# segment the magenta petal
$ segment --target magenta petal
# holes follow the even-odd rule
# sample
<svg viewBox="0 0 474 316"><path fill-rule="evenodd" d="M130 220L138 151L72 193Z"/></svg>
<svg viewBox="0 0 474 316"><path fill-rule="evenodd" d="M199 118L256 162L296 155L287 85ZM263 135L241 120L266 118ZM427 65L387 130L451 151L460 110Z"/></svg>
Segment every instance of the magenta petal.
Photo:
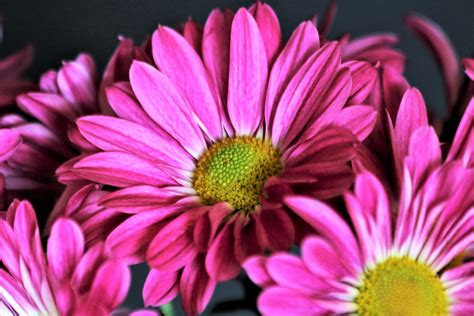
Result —
<svg viewBox="0 0 474 316"><path fill-rule="evenodd" d="M165 184L171 184L175 183L169 175L165 167L160 165L128 153L111 151L113 152L103 152L87 156L74 164L73 171L80 176L94 182L120 187L145 184L150 185L161 186Z"/></svg>
<svg viewBox="0 0 474 316"><path fill-rule="evenodd" d="M234 230L234 251L235 257L240 264L249 256L261 253L264 245L261 245L259 236L263 235L263 228L256 215L249 218L244 217L246 216L239 215L235 221Z"/></svg>
<svg viewBox="0 0 474 316"><path fill-rule="evenodd" d="M229 56L230 38L231 26L234 14L231 10L227 9L222 11L218 9L214 9L210 14L206 22L204 29L202 48L203 59L210 76L218 90L222 102L226 101L227 97L229 65Z"/></svg>
<svg viewBox="0 0 474 316"><path fill-rule="evenodd" d="M179 91L175 84L170 79L153 67L146 63L134 61L130 69L130 80L133 90L145 111L157 124L171 135L186 149L195 157L199 156L206 146L203 136L196 120L193 115L192 108Z"/></svg>
<svg viewBox="0 0 474 316"><path fill-rule="evenodd" d="M217 232L225 218L229 215L231 211L231 206L224 202L222 202L217 204L210 207L209 211L204 214L200 216L195 225L193 234L194 242L197 248L201 251L207 251L207 250L214 239Z"/></svg>
<svg viewBox="0 0 474 316"><path fill-rule="evenodd" d="M53 274L54 278L60 282L65 279L70 278L80 259L83 254L85 245L84 242L84 237L80 228L76 223L68 219L61 218L56 220L52 227L50 236L48 240L47 251L48 264Z"/></svg>
<svg viewBox="0 0 474 316"><path fill-rule="evenodd" d="M113 255L130 264L144 261L147 247L156 234L159 228L159 222L161 221L175 211L175 209L161 210L150 211L137 214L129 218L112 231L106 241L107 246L110 248Z"/></svg>
<svg viewBox="0 0 474 316"><path fill-rule="evenodd" d="M82 54L74 61L64 63L63 67L58 71L57 81L59 89L64 97L78 113L84 114L96 111L96 97L97 93L96 84L97 76L94 62L91 56L84 54Z"/></svg>
<svg viewBox="0 0 474 316"><path fill-rule="evenodd" d="M308 56L319 48L319 37L317 29L311 22L307 21L300 24L294 32L281 52L272 68L268 81L267 94L265 102L265 119L267 131L271 127L272 121L280 98L286 86L294 74Z"/></svg>
<svg viewBox="0 0 474 316"><path fill-rule="evenodd" d="M80 118L77 122L78 127L82 135L90 142L105 151L120 151L127 152L152 161L154 160L175 167L189 170L194 167L194 162L191 156L178 144L168 135L160 135L150 130L135 123L112 117L95 115Z"/></svg>
<svg viewBox="0 0 474 316"><path fill-rule="evenodd" d="M101 266L97 272L91 287L89 295L91 303L95 303L100 306L105 306L110 311L117 307L125 298L129 289L131 281L131 274L129 269L126 265L112 261L108 261Z"/></svg>
<svg viewBox="0 0 474 316"><path fill-rule="evenodd" d="M13 80L19 77L31 64L33 59L34 53L34 47L30 45L0 60L0 80L4 81Z"/></svg>
<svg viewBox="0 0 474 316"><path fill-rule="evenodd" d="M411 88L405 93L401 102L394 127L396 148L399 160L403 160L407 154L410 140L412 133L421 126L427 126L428 120L425 103L422 94L415 88Z"/></svg>
<svg viewBox="0 0 474 316"><path fill-rule="evenodd" d="M323 236L330 240L336 250L341 253L344 253L346 258L345 264L351 272L356 273L361 269L361 260L358 245L351 230L342 218L330 207L323 203L311 198L295 196L290 196L285 199L286 204Z"/></svg>
<svg viewBox="0 0 474 316"><path fill-rule="evenodd" d="M317 99L322 97L335 75L335 72L340 62L340 47L335 43L330 43L320 49L307 59L290 81L283 93L275 113L272 130L272 140L273 144L279 146L289 144L311 118L318 109L317 104Z"/></svg>
<svg viewBox="0 0 474 316"><path fill-rule="evenodd" d="M185 313L190 316L197 315L205 309L210 300L216 286L216 282L209 277L206 271L202 256L199 256L185 266L184 270L183 270L180 282L180 291L181 299Z"/></svg>
<svg viewBox="0 0 474 316"><path fill-rule="evenodd" d="M267 246L273 251L283 250L287 250L293 244L295 237L295 228L289 216L286 211L280 208L269 210L266 209L262 210L259 215L262 227L265 232L268 244Z"/></svg>
<svg viewBox="0 0 474 316"><path fill-rule="evenodd" d="M330 282L329 278L336 280L340 279L348 275L348 272L341 263L340 260L344 260L339 253L336 253L329 243L320 237L312 236L305 239L302 244L302 258L307 268L314 274Z"/></svg>
<svg viewBox="0 0 474 316"><path fill-rule="evenodd" d="M232 24L230 50L229 83L228 100L227 106L230 119L238 135L248 135L253 133L257 130L262 119L262 109L268 69L265 49L261 35L257 25L255 21L248 11L242 8L236 14Z"/></svg>
<svg viewBox="0 0 474 316"><path fill-rule="evenodd" d="M165 225L159 231L153 239L150 244L147 251L147 263L154 268L164 272L169 272L176 271L184 267L186 263L193 259L196 254L196 250L193 243L192 232L190 228L194 225L198 211L192 209L185 212Z"/></svg>
<svg viewBox="0 0 474 316"><path fill-rule="evenodd" d="M262 293L258 299L258 307L260 312L264 315L280 316L297 315L323 315L329 313L321 307L309 297L297 291L281 287L271 287Z"/></svg>
<svg viewBox="0 0 474 316"><path fill-rule="evenodd" d="M320 278L307 269L303 261L299 257L284 253L277 253L269 258L267 261L266 267L269 274L276 283L280 286L293 289L306 294L313 294L328 289L329 287L326 282L325 278ZM296 283L295 280L299 280Z"/></svg>
<svg viewBox="0 0 474 316"><path fill-rule="evenodd" d="M279 23L277 16L271 7L267 4L261 2L257 2L250 7L249 11L254 17L256 21L260 31L265 47L268 62L271 66L278 53L281 46L282 40L282 36Z"/></svg>
<svg viewBox="0 0 474 316"><path fill-rule="evenodd" d="M217 281L226 281L232 279L237 276L240 270L239 262L236 260L234 252L234 237L233 239L234 221L225 225L212 244L207 254L205 263L207 271L211 278Z"/></svg>
<svg viewBox="0 0 474 316"><path fill-rule="evenodd" d="M181 95L183 95L204 126L204 130L211 138L216 140L222 137L222 133L221 114L222 110L217 98L216 92L201 60L199 56L183 37L173 30L169 28L160 26L157 31L153 34L152 43L153 58L160 71L165 75L175 84Z"/></svg>
<svg viewBox="0 0 474 316"><path fill-rule="evenodd" d="M13 155L22 142L22 138L18 132L12 129L0 129L0 163L6 160Z"/></svg>
<svg viewBox="0 0 474 316"><path fill-rule="evenodd" d="M268 286L274 283L271 277L268 273L266 266L267 262L267 258L263 256L253 256L246 260L242 265L246 272L248 276L252 281L254 283L263 288Z"/></svg>
<svg viewBox="0 0 474 316"><path fill-rule="evenodd" d="M420 37L430 49L439 63L444 76L448 103L452 107L456 101L458 92L461 84L460 79L460 69L459 60L452 44L448 37L440 27L436 23L421 15L416 14L412 14L407 17L405 21L408 27Z"/></svg>
<svg viewBox="0 0 474 316"><path fill-rule="evenodd" d="M183 36L186 40L195 50L200 56L201 53L201 47L203 34L203 30L202 26L195 22L193 19L189 18L184 24L183 26L182 33Z"/></svg>
<svg viewBox="0 0 474 316"><path fill-rule="evenodd" d="M344 108L334 122L334 124L342 127L346 128L352 132L357 138L361 142L367 138L372 131L375 125L377 117L377 112L370 106L359 106L351 106Z"/></svg>
<svg viewBox="0 0 474 316"><path fill-rule="evenodd" d="M168 272L162 272L156 269L151 269L147 276L143 289L143 299L146 306L158 306L163 305L167 303L173 299L178 294L179 286L180 271Z"/></svg>
<svg viewBox="0 0 474 316"><path fill-rule="evenodd" d="M351 73L352 85L350 99L347 101L349 105L354 104L364 104L364 102L373 90L376 81L378 76L376 69L366 62L358 61L351 61L343 64L342 66L348 67Z"/></svg>

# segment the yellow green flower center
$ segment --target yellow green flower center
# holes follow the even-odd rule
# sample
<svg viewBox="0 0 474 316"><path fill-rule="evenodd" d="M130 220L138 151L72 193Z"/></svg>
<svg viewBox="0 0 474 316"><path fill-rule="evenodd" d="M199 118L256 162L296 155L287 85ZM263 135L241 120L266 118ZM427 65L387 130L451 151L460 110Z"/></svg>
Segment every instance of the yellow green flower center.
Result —
<svg viewBox="0 0 474 316"><path fill-rule="evenodd" d="M259 197L262 192L267 179L281 172L283 168L278 150L273 147L270 142L250 136L240 136L231 138L225 138L213 144L199 159L194 173L193 186L195 190L205 204L210 205L223 201L229 203L234 209L245 212L251 212L259 203Z"/></svg>
<svg viewBox="0 0 474 316"><path fill-rule="evenodd" d="M363 279L362 285L359 289L359 293L355 300L358 308L357 315L418 316L448 315L448 299L442 283L436 273L428 266L406 257L392 257L376 265L373 269L366 272Z"/></svg>

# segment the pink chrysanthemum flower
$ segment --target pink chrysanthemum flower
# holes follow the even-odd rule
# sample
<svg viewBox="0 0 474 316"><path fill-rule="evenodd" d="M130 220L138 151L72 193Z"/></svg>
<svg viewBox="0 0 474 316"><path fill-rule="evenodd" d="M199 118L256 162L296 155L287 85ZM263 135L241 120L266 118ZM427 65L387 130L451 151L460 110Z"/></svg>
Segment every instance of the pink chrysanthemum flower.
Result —
<svg viewBox="0 0 474 316"><path fill-rule="evenodd" d="M311 22L304 22L295 31L282 50L278 19L269 6L259 3L249 10L241 9L235 15L230 11L213 10L204 28L200 53L181 35L167 27L159 27L152 37L151 46L155 67L147 63L134 61L130 70L130 83L117 83L107 89L108 102L118 117L90 116L79 119L77 123L81 136L103 152L88 155L75 164L72 171L87 180L123 189L101 198L99 202L111 214L116 210L130 217L113 231L106 241L115 255L132 262L146 261L153 269L148 277L144 291L145 303L159 305L173 298L179 289L187 313L192 315L204 309L217 281L232 279L239 273L241 262L250 255L267 250L286 249L305 232L305 225L282 205L281 197L290 192L304 192L324 200L339 195L353 182L352 170L348 164L354 153L354 145L369 134L374 124L375 113L370 106L362 105L373 88L376 72L367 62L349 61L341 64L341 52L338 43L328 42L321 47L317 30ZM103 225L109 224L105 215Z"/></svg>
<svg viewBox="0 0 474 316"><path fill-rule="evenodd" d="M302 242L302 258L282 253L267 257L252 257L244 265L252 280L264 288L258 300L259 311L266 315L340 315L344 314L371 315L473 315L474 303L472 293L474 285L474 262L449 264L458 256L474 245L473 227L474 213L472 194L474 186L474 169L465 169L460 162L451 162L436 168L426 176L423 186L416 188L415 180L408 170L414 167L419 172L428 167L427 163L439 162L439 148L431 148L432 142L428 136L434 130L422 129L414 137L412 144L417 153L407 160L401 200L395 220L391 220L391 207L386 193L381 183L370 172L357 175L354 193L346 193L345 198L352 225L348 225L342 217L328 205L308 197L294 196L286 198L286 203L318 231L320 235L309 237Z"/></svg>
<svg viewBox="0 0 474 316"><path fill-rule="evenodd" d="M99 243L85 251L84 238L82 232L78 225L69 219L63 218L59 219L53 224L50 237L48 238L46 255L43 251L35 213L31 205L27 202L15 201L0 219L0 261L2 265L0 272L0 315L108 315L124 300L130 285L130 271L126 265L109 258L104 244Z"/></svg>

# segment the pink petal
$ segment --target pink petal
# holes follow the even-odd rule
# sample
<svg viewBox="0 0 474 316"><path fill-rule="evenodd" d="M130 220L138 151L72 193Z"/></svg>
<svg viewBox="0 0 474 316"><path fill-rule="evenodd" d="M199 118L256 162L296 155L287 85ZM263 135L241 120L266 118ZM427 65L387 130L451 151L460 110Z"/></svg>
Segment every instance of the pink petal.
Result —
<svg viewBox="0 0 474 316"><path fill-rule="evenodd" d="M383 100L392 121L395 121L399 108L402 99L405 93L410 87L409 83L406 80L399 72L390 67L384 67L382 70L382 86ZM381 111L381 107L377 110Z"/></svg>
<svg viewBox="0 0 474 316"><path fill-rule="evenodd" d="M269 210L266 209L262 210L259 217L265 234L268 242L268 248L273 251L283 250L287 250L293 243L295 239L295 228L289 216L286 211L280 208Z"/></svg>
<svg viewBox="0 0 474 316"><path fill-rule="evenodd" d="M108 261L102 265L97 272L93 282L89 296L90 302L106 308L111 311L124 301L129 289L131 281L131 274L129 269L126 265L112 261Z"/></svg>
<svg viewBox="0 0 474 316"><path fill-rule="evenodd" d="M249 135L254 133L261 123L262 117L262 107L267 77L267 61L264 44L259 30L257 24L248 11L242 8L236 14L232 24L230 50L229 74L228 109L230 119L238 135Z"/></svg>
<svg viewBox="0 0 474 316"><path fill-rule="evenodd" d="M132 88L128 82L121 82L107 87L106 92L108 103L113 110L117 115L119 117L143 126L155 131L163 133L162 129L158 127L154 121L144 112L143 108L139 105L138 101L135 97Z"/></svg>
<svg viewBox="0 0 474 316"><path fill-rule="evenodd" d="M376 81L378 76L376 69L366 62L358 61L349 61L342 65L348 67L351 73L352 84L352 88L351 92L350 99L347 101L349 105L354 104L362 104L373 90Z"/></svg>
<svg viewBox="0 0 474 316"><path fill-rule="evenodd" d="M63 67L59 70L57 78L57 83L63 97L68 101L78 114L84 114L94 112L96 111L96 102L97 92L96 84L97 76L93 59L90 55L82 54L74 61L64 63Z"/></svg>
<svg viewBox="0 0 474 316"><path fill-rule="evenodd" d="M42 74L40 78L39 86L41 91L48 92L54 94L60 94L59 89L57 85L57 71L53 70L49 70Z"/></svg>
<svg viewBox="0 0 474 316"><path fill-rule="evenodd" d="M232 222L225 225L212 244L207 254L205 263L207 271L211 278L217 281L224 281L232 279L236 277L240 271L240 266L235 257L234 250L234 239L233 237L234 223Z"/></svg>
<svg viewBox="0 0 474 316"><path fill-rule="evenodd" d="M18 132L13 129L0 129L0 162L5 161L13 155L22 142L22 138Z"/></svg>
<svg viewBox="0 0 474 316"><path fill-rule="evenodd" d="M186 40L195 50L198 54L201 54L201 48L203 33L203 29L201 25L200 25L190 18L189 18L184 24L182 32L183 36Z"/></svg>
<svg viewBox="0 0 474 316"><path fill-rule="evenodd" d="M279 23L277 16L271 7L264 3L258 2L249 7L249 12L253 15L258 26L264 43L267 59L270 65L272 64L278 53L281 46L282 40L282 36Z"/></svg>
<svg viewBox="0 0 474 316"><path fill-rule="evenodd" d="M160 222L175 213L176 209L169 208L145 212L134 215L115 228L107 238L106 243L115 257L119 258L130 264L137 263L144 261L147 248L150 243L157 233L160 227Z"/></svg>
<svg viewBox="0 0 474 316"><path fill-rule="evenodd" d="M48 263L54 277L58 282L70 278L80 259L84 251L84 237L80 228L76 223L68 219L61 218L56 220L52 227L50 236L48 240L47 253Z"/></svg>
<svg viewBox="0 0 474 316"><path fill-rule="evenodd" d="M198 219L194 228L193 236L196 247L201 251L207 251L215 237L216 233L227 216L231 213L232 209L227 203L221 202L210 207L209 211L204 214Z"/></svg>
<svg viewBox="0 0 474 316"><path fill-rule="evenodd" d="M361 264L359 248L352 232L345 222L335 211L325 204L316 200L305 197L294 196L290 196L285 199L286 204L324 237L330 240L336 251L340 253L344 253L347 259L345 265L352 273L356 273L360 270Z"/></svg>
<svg viewBox="0 0 474 316"><path fill-rule="evenodd" d="M160 229L149 245L146 258L149 265L154 268L164 272L170 272L179 270L186 265L186 263L193 259L197 253L193 243L192 234L192 228L195 222L197 214L197 210L188 210L176 218L165 224L163 228Z"/></svg>
<svg viewBox="0 0 474 316"><path fill-rule="evenodd" d="M357 138L361 142L367 138L372 131L375 125L377 117L377 112L370 106L356 106L345 107L338 116L334 122L335 125L340 126L349 130L354 134Z"/></svg>
<svg viewBox="0 0 474 316"><path fill-rule="evenodd" d="M266 266L267 262L267 258L259 255L260 256L254 256L247 259L242 265L246 272L248 276L252 281L254 283L260 287L266 287L274 283L271 277L268 273Z"/></svg>
<svg viewBox="0 0 474 316"><path fill-rule="evenodd" d="M448 37L444 32L439 25L425 17L417 14L410 14L405 21L406 25L421 38L430 49L436 58L440 66L443 73L446 88L446 92L449 106L453 106L456 101L461 83L459 60L452 44Z"/></svg>
<svg viewBox="0 0 474 316"><path fill-rule="evenodd" d="M348 59L353 59L355 55L378 48L382 47L386 47L398 44L399 40L397 36L393 34L387 33L381 33L362 37L351 40L343 49L343 58L347 60Z"/></svg>
<svg viewBox="0 0 474 316"><path fill-rule="evenodd" d="M221 111L214 88L202 62L195 50L187 43L185 39L172 29L160 26L157 31L153 34L152 45L153 57L157 66L174 84L179 91L185 98L205 127L205 130L212 139L218 139L222 137Z"/></svg>
<svg viewBox="0 0 474 316"><path fill-rule="evenodd" d="M415 130L411 137L408 151L408 155L405 161L405 164L409 169L416 184L420 184L426 177L430 173L441 164L441 147L435 131L432 127L425 126Z"/></svg>
<svg viewBox="0 0 474 316"><path fill-rule="evenodd" d="M309 297L297 291L281 287L270 287L261 294L257 302L259 310L263 315L281 316L296 315L321 315L328 314L328 311L321 307Z"/></svg>
<svg viewBox="0 0 474 316"><path fill-rule="evenodd" d="M169 136L161 135L132 122L112 117L95 115L80 118L77 122L78 127L82 135L90 142L105 151L123 151L151 161L157 161L175 167L190 170L194 169L194 161L190 155L177 143Z"/></svg>
<svg viewBox="0 0 474 316"><path fill-rule="evenodd" d="M344 260L342 256L333 249L329 243L320 237L313 236L305 239L302 244L302 259L307 268L314 274L327 281L327 282L339 280L346 276L350 276L348 272L341 263L341 260Z"/></svg>
<svg viewBox="0 0 474 316"><path fill-rule="evenodd" d="M185 266L184 270L183 270L180 282L180 293L184 311L185 311L186 315L197 315L205 309L210 300L216 286L216 282L209 277L206 272L202 256L196 258Z"/></svg>
<svg viewBox="0 0 474 316"><path fill-rule="evenodd" d="M420 91L415 88L410 88L404 95L400 105L395 124L395 137L396 149L399 160L403 160L408 153L409 143L412 133L421 126L427 126L428 120L425 103Z"/></svg>
<svg viewBox="0 0 474 316"><path fill-rule="evenodd" d="M158 306L166 304L170 301L178 294L179 286L180 273L178 271L170 272L162 272L156 269L151 269L147 276L143 289L143 299L146 306Z"/></svg>
<svg viewBox="0 0 474 316"><path fill-rule="evenodd" d="M165 184L172 184L174 182L165 169L160 164L154 163L144 159L128 153L111 151L113 152L104 152L90 155L82 159L73 166L73 171L80 176L94 182L120 187L145 184L150 185L161 186Z"/></svg>
<svg viewBox="0 0 474 316"><path fill-rule="evenodd" d="M208 72L219 92L220 96L222 102L226 101L227 97L229 66L229 58L230 38L231 26L234 14L231 10L226 9L222 11L218 9L214 9L210 14L206 22L204 29L202 48L203 59Z"/></svg>
<svg viewBox="0 0 474 316"><path fill-rule="evenodd" d="M183 97L172 82L165 75L146 63L134 61L130 70L130 79L133 90L144 109L151 118L161 127L171 135L187 150L195 157L199 156L206 146L204 139L191 110L191 106Z"/></svg>
<svg viewBox="0 0 474 316"><path fill-rule="evenodd" d="M274 145L279 147L290 143L317 110L315 104L322 94L328 87L340 62L340 51L339 46L335 43L331 43L316 51L312 56L308 58L291 80L283 93L278 106L276 110L273 125L272 141Z"/></svg>
<svg viewBox="0 0 474 316"><path fill-rule="evenodd" d="M331 0L327 6L320 23L318 26L318 30L319 29L321 34L325 36L330 30L335 19L337 12L337 1L333 0ZM315 23L316 25L316 20Z"/></svg>
<svg viewBox="0 0 474 316"><path fill-rule="evenodd" d="M267 130L271 127L277 104L283 92L293 75L309 55L319 48L319 37L317 29L311 22L307 21L300 24L294 32L281 52L272 68L269 78L265 106L265 121L267 124Z"/></svg>
<svg viewBox="0 0 474 316"><path fill-rule="evenodd" d="M314 294L329 288L329 286L325 283L327 276L325 278L321 278L315 275L310 271L307 268L301 259L292 255L284 253L278 253L268 258L266 266L269 274L274 282L283 287L292 289L307 294Z"/></svg>
<svg viewBox="0 0 474 316"><path fill-rule="evenodd" d="M264 234L262 226L258 218L254 216L247 218L243 215L239 215L236 219L234 227L234 252L236 260L241 263L249 256L261 253L264 245L261 245L260 240L260 236Z"/></svg>

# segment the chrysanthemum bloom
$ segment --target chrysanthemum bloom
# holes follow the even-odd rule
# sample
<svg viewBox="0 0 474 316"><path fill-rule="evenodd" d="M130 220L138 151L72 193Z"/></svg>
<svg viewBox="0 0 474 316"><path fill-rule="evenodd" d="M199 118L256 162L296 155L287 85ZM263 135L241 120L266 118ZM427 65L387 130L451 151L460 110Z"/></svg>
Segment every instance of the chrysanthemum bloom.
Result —
<svg viewBox="0 0 474 316"><path fill-rule="evenodd" d="M65 218L58 219L53 225L47 244L46 255L43 251L35 213L31 205L27 202L14 201L7 212L0 218L0 261L2 265L0 272L0 315L109 315L125 298L130 285L130 271L126 265L110 258L103 243L99 243L85 251L83 234L79 226L74 222Z"/></svg>
<svg viewBox="0 0 474 316"><path fill-rule="evenodd" d="M259 3L249 10L241 9L235 15L230 11L213 10L204 28L201 57L185 38L167 27L159 27L152 37L152 52L157 69L148 63L134 62L130 70L130 83L119 83L107 89L109 103L119 118L103 116L90 116L79 119L77 124L82 137L103 151L88 155L74 165L73 172L90 181L123 189L101 198L100 204L107 209L129 214L130 218L113 231L107 241L115 255L132 262L146 261L153 268L145 285L144 296L147 304L160 305L175 296L179 287L187 314L195 314L206 306L216 282L231 279L240 272L240 264L247 256L267 250L287 249L303 230L282 205L281 197L288 192L304 192L323 199L337 196L353 182L352 170L348 164L354 153L354 145L368 135L374 123L375 113L370 106L362 105L372 89L376 72L368 63L352 61L341 64L341 52L337 43L329 42L321 47L317 30L311 22L304 22L297 28L282 50L278 20L269 6Z"/></svg>
<svg viewBox="0 0 474 316"><path fill-rule="evenodd" d="M17 95L34 87L32 83L22 78L23 74L30 65L33 59L33 47L29 46L19 51L12 54L0 60L0 110L4 107L13 105ZM0 44L1 40L1 19L0 21Z"/></svg>
<svg viewBox="0 0 474 316"><path fill-rule="evenodd" d="M320 235L309 237L302 242L302 258L282 253L268 257L252 257L244 265L252 280L264 288L258 300L259 311L265 315L340 315L344 314L371 315L473 315L474 303L472 294L474 283L474 266L471 261L454 266L448 264L457 256L474 244L473 227L474 213L472 193L474 188L474 169L466 169L458 161L435 167L427 174L423 185L415 190L416 178L410 176L411 171L421 172L439 164L440 151L427 136L434 131L423 128L413 138L412 145L413 155L407 160L401 201L396 219L392 221L389 201L382 185L371 173L361 173L356 179L355 192L346 194L345 198L351 221L352 227L333 209L324 203L307 197L293 196L286 198L286 203L318 231Z"/></svg>

